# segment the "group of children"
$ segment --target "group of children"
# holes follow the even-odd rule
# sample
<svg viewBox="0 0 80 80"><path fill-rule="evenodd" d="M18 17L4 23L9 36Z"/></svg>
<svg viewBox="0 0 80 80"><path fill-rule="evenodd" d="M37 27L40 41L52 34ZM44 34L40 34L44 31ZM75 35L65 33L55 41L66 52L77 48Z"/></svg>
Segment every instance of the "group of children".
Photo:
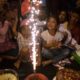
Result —
<svg viewBox="0 0 80 80"><path fill-rule="evenodd" d="M39 34L41 34L40 38L41 40L40 44L41 42L41 48L40 55L42 55L38 58L45 58L45 61L42 61L42 65L50 64L51 63L55 64L64 59L71 56L73 52L74 52L79 48L78 43L80 42L78 41L77 40L75 37L74 38L71 32L72 29L69 28L70 24L66 18L67 18L66 12L65 11L61 11L58 18L54 16L50 16L47 20L46 26L46 30L42 29L44 30ZM29 37L26 37L25 39L25 37L22 32L17 36L22 35L24 39L22 39L19 44L21 44L21 47L22 45L21 43L23 42L25 46L27 43L29 44L29 42L28 42L25 43L25 42L24 40L27 39L25 40L27 41L30 36L32 36L28 33L30 33L29 26L29 24L27 27L27 24L24 28L24 26L22 27L26 30L26 26L28 30L27 31L24 31L27 36L27 34L30 35ZM70 16L71 21L70 19L71 22L72 18L75 20L77 18L76 22L75 23L79 22L78 21L78 17L75 16L78 16L78 14L74 12L73 14L72 12L71 18ZM25 51L20 53L22 54L27 53L27 52L28 51L24 50ZM27 48L29 47L27 45L25 48L28 50ZM74 14L75 14L74 19L73 16ZM21 52L22 50L23 48L20 50ZM17 39L20 40L20 38ZM30 57L29 55L28 57ZM77 47L78 45L78 48Z"/></svg>
<svg viewBox="0 0 80 80"><path fill-rule="evenodd" d="M41 62L41 57L47 59L47 61L42 61L42 63L43 65L51 63L55 64L59 62L61 60L66 58L71 55L72 52L75 51L77 47L80 42L80 35L79 37L80 33L79 30L80 28L78 27L79 25L78 20L79 22L79 15L77 13L73 12L72 11L70 18L69 16L69 20L66 18L68 18L65 11L61 11L59 15L60 16L54 17L56 16L49 16L49 19L48 17L45 27L46 25L46 30L43 29L43 30L40 34L38 38L40 39L39 41L40 45L38 51L39 49L39 55L38 62L40 66ZM17 55L14 54L18 54L18 59L17 60L15 64L14 65L18 68L19 68L21 61L27 61L31 62L30 55L31 49L30 45L31 41L31 29L29 28L29 24L26 24L26 21L27 19L21 21L19 28L20 28L18 32L16 27L17 23L17 19L16 19L12 22L14 22L11 26L11 24L9 20L4 20L3 25L1 21L0 28L0 56L9 56L7 55L11 56L15 55L16 58ZM12 40L13 38L10 36L12 36L11 34L11 30L14 36L14 40L13 42ZM8 36L11 39L7 39ZM7 42L5 41L9 40L9 42ZM9 29L11 29L10 33L9 30ZM10 44L12 45L10 47L9 43ZM3 48L4 47L6 46L6 48ZM11 44L10 41L11 41L12 41ZM16 47L15 45L16 42ZM18 42L18 46L17 44ZM9 50L8 48L9 46ZM4 49L5 49L4 51L3 49ZM2 49L3 51L2 53ZM12 44L13 43L15 44Z"/></svg>

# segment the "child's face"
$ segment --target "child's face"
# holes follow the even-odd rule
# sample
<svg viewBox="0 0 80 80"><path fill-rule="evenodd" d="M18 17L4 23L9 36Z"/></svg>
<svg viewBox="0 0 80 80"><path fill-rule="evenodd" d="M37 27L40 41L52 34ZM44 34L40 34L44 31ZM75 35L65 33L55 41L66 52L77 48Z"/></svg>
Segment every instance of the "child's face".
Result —
<svg viewBox="0 0 80 80"><path fill-rule="evenodd" d="M61 11L59 15L59 21L61 22L65 21L66 17L66 12L65 11Z"/></svg>
<svg viewBox="0 0 80 80"><path fill-rule="evenodd" d="M45 12L43 11L42 10L39 14L39 19L41 20L45 20L47 16Z"/></svg>
<svg viewBox="0 0 80 80"><path fill-rule="evenodd" d="M26 38L30 36L31 33L30 30L29 26L23 26L21 32L24 38L25 37Z"/></svg>
<svg viewBox="0 0 80 80"><path fill-rule="evenodd" d="M72 13L71 16L70 21L76 23L78 21L79 17L80 16L76 13Z"/></svg>
<svg viewBox="0 0 80 80"><path fill-rule="evenodd" d="M57 22L55 18L51 17L50 17L47 23L48 30L56 30L57 26Z"/></svg>

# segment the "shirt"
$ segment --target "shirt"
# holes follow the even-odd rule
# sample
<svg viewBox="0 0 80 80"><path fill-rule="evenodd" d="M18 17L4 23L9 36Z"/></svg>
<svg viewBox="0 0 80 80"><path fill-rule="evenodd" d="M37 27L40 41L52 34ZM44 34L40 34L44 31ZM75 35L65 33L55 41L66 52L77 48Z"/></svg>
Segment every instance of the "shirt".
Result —
<svg viewBox="0 0 80 80"><path fill-rule="evenodd" d="M68 36L64 44L67 45L69 42L70 44L70 42L72 38L70 31L66 28L64 24L60 24L59 27L59 31L62 32L66 32Z"/></svg>
<svg viewBox="0 0 80 80"><path fill-rule="evenodd" d="M29 39L31 38L24 38L22 34L19 32L18 31L18 35L17 39L19 47L19 51L20 50L24 47L28 47L31 40Z"/></svg>
<svg viewBox="0 0 80 80"><path fill-rule="evenodd" d="M47 31L49 30L45 30L45 31L41 33L41 35L42 39L48 43L53 40L60 41L62 40L64 36L63 35L61 32L55 32L57 33L53 36Z"/></svg>

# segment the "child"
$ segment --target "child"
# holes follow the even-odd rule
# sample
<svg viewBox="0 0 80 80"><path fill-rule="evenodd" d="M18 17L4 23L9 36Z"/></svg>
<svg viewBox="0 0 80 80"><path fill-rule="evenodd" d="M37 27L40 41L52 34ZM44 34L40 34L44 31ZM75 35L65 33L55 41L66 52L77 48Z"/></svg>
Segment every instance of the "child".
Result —
<svg viewBox="0 0 80 80"><path fill-rule="evenodd" d="M62 43L64 36L61 32L58 31L57 23L57 19L56 18L51 16L51 18L50 16L47 23L47 27L48 29L42 32L41 35L43 42L42 56L47 59L50 59L48 61L44 61L43 64L43 65L51 63L55 63L54 64L58 62L68 56L70 51L69 50L67 47L62 47L63 45L63 41Z"/></svg>
<svg viewBox="0 0 80 80"><path fill-rule="evenodd" d="M26 19L22 21L20 28L20 32L18 32L17 41L18 39L19 49L20 55L18 60L15 64L15 65L18 69L21 62L22 61L26 62L25 61L31 62L30 56L32 53L32 47L31 42L32 44L31 40L32 42L31 37L31 29L29 28L29 24L27 23L27 19ZM37 46L37 48L38 48L38 47Z"/></svg>
<svg viewBox="0 0 80 80"><path fill-rule="evenodd" d="M80 21L79 23L80 19L79 14L77 11L72 11L70 18L69 25L69 29L73 38L77 41L78 44L80 44Z"/></svg>
<svg viewBox="0 0 80 80"><path fill-rule="evenodd" d="M68 23L69 25L68 20L67 12L63 10L63 12L62 10L59 14L59 31L61 31L64 35L66 37L64 42L66 42L63 44L67 45L70 44L72 36L71 35L70 31L68 29Z"/></svg>
<svg viewBox="0 0 80 80"><path fill-rule="evenodd" d="M78 21L78 18L79 18L78 14L75 13L72 13L71 18L70 18L70 21L68 22L68 16L67 16L67 12L66 11L61 11L59 15L59 31L61 31L65 35L66 38L65 38L64 45L68 46L68 47L71 47L71 48L78 48L75 46L78 45L79 42L79 37L77 38L77 36L75 34L78 34L79 35L79 28L72 28L72 27L77 26L77 23L76 22ZM71 27L72 29L70 29ZM74 37L74 35L76 36ZM76 37L76 38L75 37Z"/></svg>
<svg viewBox="0 0 80 80"><path fill-rule="evenodd" d="M11 59L9 60L13 59L12 60L17 58L18 51L18 47L16 39L14 39L12 28L12 25L11 27L10 23L6 17L4 15L5 19L1 21L0 30L0 57L3 59Z"/></svg>
<svg viewBox="0 0 80 80"><path fill-rule="evenodd" d="M19 68L21 61L29 61L30 59L29 48L29 46L31 39L30 35L31 37L31 32L28 24L26 24L26 21L28 20L23 20L20 27L20 32L18 32L16 31L16 27L14 27L14 32L19 35L16 35L19 47L19 51L20 55L19 58L15 64L16 67Z"/></svg>

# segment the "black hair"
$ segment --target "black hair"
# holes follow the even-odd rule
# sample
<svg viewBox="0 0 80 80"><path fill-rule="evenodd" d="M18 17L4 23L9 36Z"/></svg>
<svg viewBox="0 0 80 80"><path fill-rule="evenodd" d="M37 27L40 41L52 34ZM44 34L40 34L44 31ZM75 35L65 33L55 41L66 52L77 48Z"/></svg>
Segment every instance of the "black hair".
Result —
<svg viewBox="0 0 80 80"><path fill-rule="evenodd" d="M78 20L76 25L79 27L80 27L80 9L76 8L70 12L75 13L79 16L77 18Z"/></svg>
<svg viewBox="0 0 80 80"><path fill-rule="evenodd" d="M56 21L58 26L59 21L57 16L53 15L52 15L47 18L47 22L48 22L50 18L54 18Z"/></svg>
<svg viewBox="0 0 80 80"><path fill-rule="evenodd" d="M48 16L47 21L48 23L48 21L50 18L54 18L56 21L58 26L58 17L54 15L50 15L52 16ZM44 30L49 29L47 27L47 22L46 24L46 25L44 29Z"/></svg>
<svg viewBox="0 0 80 80"><path fill-rule="evenodd" d="M69 21L69 15L67 10L60 10L58 14L59 16L61 12L65 12L65 20L68 21Z"/></svg>

